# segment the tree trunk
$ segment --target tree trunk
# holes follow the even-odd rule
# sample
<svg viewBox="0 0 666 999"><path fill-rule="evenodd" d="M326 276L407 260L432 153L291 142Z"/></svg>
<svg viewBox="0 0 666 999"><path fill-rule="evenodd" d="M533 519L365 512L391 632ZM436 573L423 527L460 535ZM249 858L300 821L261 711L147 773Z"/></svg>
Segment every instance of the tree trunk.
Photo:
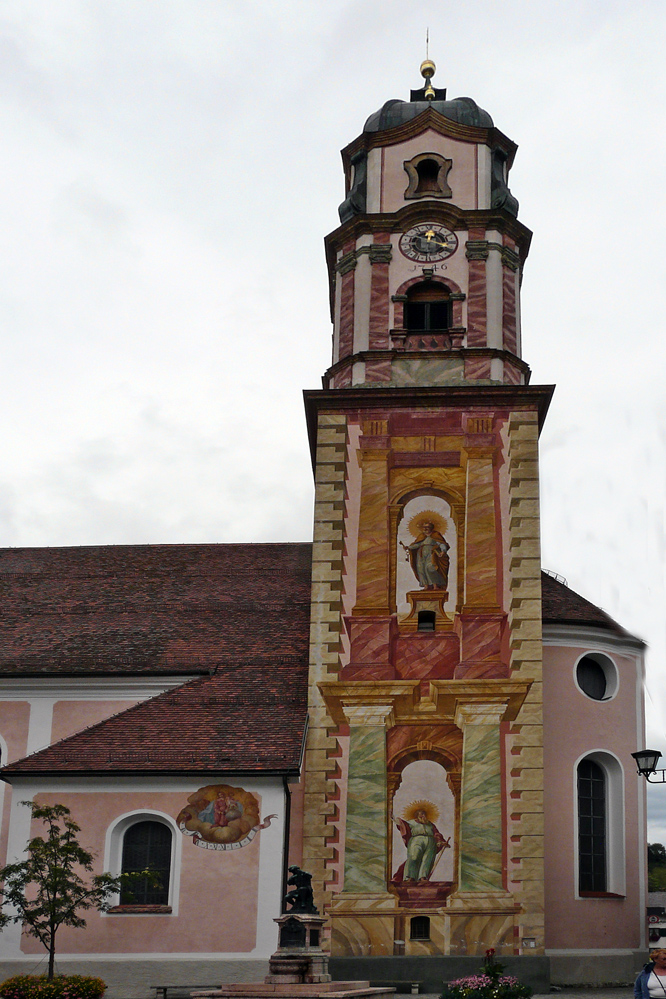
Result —
<svg viewBox="0 0 666 999"><path fill-rule="evenodd" d="M49 958L47 979L50 981L54 978L55 950L55 933L52 931L49 944Z"/></svg>

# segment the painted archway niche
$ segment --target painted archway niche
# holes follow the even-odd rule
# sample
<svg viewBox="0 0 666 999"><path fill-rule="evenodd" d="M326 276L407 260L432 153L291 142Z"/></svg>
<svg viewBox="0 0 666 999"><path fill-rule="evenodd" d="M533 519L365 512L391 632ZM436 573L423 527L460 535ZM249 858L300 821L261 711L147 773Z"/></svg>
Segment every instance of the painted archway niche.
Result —
<svg viewBox="0 0 666 999"><path fill-rule="evenodd" d="M413 496L397 508L396 585L396 605L398 621L403 630L436 631L450 629L457 604L458 584L458 532L451 504L440 494L428 492Z"/></svg>
<svg viewBox="0 0 666 999"><path fill-rule="evenodd" d="M449 769L436 759L424 758L407 762L402 769L388 775L391 828L389 867L390 875L389 890L400 898L401 904L410 907L439 906L455 888L458 854L457 834L459 810L460 770L453 761L447 761Z"/></svg>

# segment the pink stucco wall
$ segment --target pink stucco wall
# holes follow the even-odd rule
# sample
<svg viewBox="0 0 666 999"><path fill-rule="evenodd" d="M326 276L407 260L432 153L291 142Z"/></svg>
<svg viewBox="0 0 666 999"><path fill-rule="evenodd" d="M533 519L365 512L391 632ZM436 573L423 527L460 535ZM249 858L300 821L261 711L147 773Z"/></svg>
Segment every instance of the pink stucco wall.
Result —
<svg viewBox="0 0 666 999"><path fill-rule="evenodd" d="M638 795L644 797L644 789L637 779L630 754L639 746L642 727L642 666L639 654L607 652L618 668L619 686L616 695L609 701L594 701L579 690L574 679L575 664L584 653L605 649L593 643L574 647L544 646L544 774L546 941L547 948L639 948L642 944L644 914L640 888L645 849L645 808ZM576 880L577 833L576 822L576 767L580 757L603 750L618 759L624 772L625 893L621 898L579 898Z"/></svg>
<svg viewBox="0 0 666 999"><path fill-rule="evenodd" d="M131 700L103 700L97 701L65 700L57 701L53 707L53 713L51 743L55 743L128 708L137 703L137 699Z"/></svg>
<svg viewBox="0 0 666 999"><path fill-rule="evenodd" d="M453 194L449 203L465 208L475 209L477 205L477 191L476 148L474 143L453 140L432 130L428 131L404 142L384 147L384 167L381 212L394 212L411 202L405 201L404 194L409 182L404 167L404 162L423 152L433 152L452 160L453 164L448 176L448 182Z"/></svg>
<svg viewBox="0 0 666 999"><path fill-rule="evenodd" d="M178 834L175 848L182 852L178 915L88 914L86 929L61 928L58 935L58 948L61 953L111 953L228 952L247 953L256 946L257 898L260 844L263 833L259 833L251 843L242 849L230 851L207 850L195 847L190 838ZM161 811L174 818L187 801L186 793L170 791L73 793L63 789L55 795L40 794L34 799L40 803L57 801L68 806L82 830L80 837L82 844L96 854L96 868L100 873L103 868L103 849L107 829L114 820L125 813L146 808ZM21 948L27 953L42 953L42 947L35 939L24 935ZM41 824L36 822L33 832L38 833Z"/></svg>
<svg viewBox="0 0 666 999"><path fill-rule="evenodd" d="M20 759L26 755L27 740L30 710L29 702L8 701L0 703L0 732L7 745L7 760L2 760L3 764ZM12 791L10 786L3 783L0 787L0 800L2 804L2 820L0 834L0 865L4 864L6 860L10 815L10 808Z"/></svg>

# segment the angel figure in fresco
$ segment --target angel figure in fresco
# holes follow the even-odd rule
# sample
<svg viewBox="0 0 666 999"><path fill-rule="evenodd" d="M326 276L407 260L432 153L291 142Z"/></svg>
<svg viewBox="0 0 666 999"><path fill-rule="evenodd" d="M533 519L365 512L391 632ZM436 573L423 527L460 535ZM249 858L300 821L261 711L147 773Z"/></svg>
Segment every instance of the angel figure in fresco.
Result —
<svg viewBox="0 0 666 999"><path fill-rule="evenodd" d="M449 558L448 553L450 546L433 522L426 517L418 525L419 532L413 543L407 546L400 542L407 553L413 572L422 588L429 590L446 590L448 582L449 564Z"/></svg>
<svg viewBox="0 0 666 999"><path fill-rule="evenodd" d="M273 819L278 817L274 814L270 815L261 823L259 802L253 794L242 788L225 785L207 785L190 795L187 805L181 810L176 820L181 831L191 837L195 846L223 851L242 848L251 842L258 832L269 827Z"/></svg>
<svg viewBox="0 0 666 999"><path fill-rule="evenodd" d="M404 813L404 818L391 817L397 826L407 850L407 861L397 870L394 881L426 883L430 881L435 866L444 850L450 847L450 837L446 840L431 819L437 817L438 811L432 803L423 801L413 803Z"/></svg>

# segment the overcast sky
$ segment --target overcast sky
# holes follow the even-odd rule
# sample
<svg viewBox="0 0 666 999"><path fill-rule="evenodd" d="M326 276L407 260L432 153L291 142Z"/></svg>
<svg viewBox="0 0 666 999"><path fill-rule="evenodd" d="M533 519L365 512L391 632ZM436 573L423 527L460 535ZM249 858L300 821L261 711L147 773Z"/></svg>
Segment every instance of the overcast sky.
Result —
<svg viewBox="0 0 666 999"><path fill-rule="evenodd" d="M661 0L473 0L420 4L407 0L0 0L0 308L2 461L0 465L0 543L4 546L305 540L311 537L312 486L300 390L318 386L331 354L323 236L337 226L343 183L339 153L380 105L417 87L427 25L438 86L475 99L520 147L510 179L523 222L535 232L523 282L524 353L535 384L556 382L558 387L542 437L543 563L649 643L648 742L666 753L665 509L666 477L664 306L666 43L666 4ZM653 797L651 838L666 841L665 786Z"/></svg>

